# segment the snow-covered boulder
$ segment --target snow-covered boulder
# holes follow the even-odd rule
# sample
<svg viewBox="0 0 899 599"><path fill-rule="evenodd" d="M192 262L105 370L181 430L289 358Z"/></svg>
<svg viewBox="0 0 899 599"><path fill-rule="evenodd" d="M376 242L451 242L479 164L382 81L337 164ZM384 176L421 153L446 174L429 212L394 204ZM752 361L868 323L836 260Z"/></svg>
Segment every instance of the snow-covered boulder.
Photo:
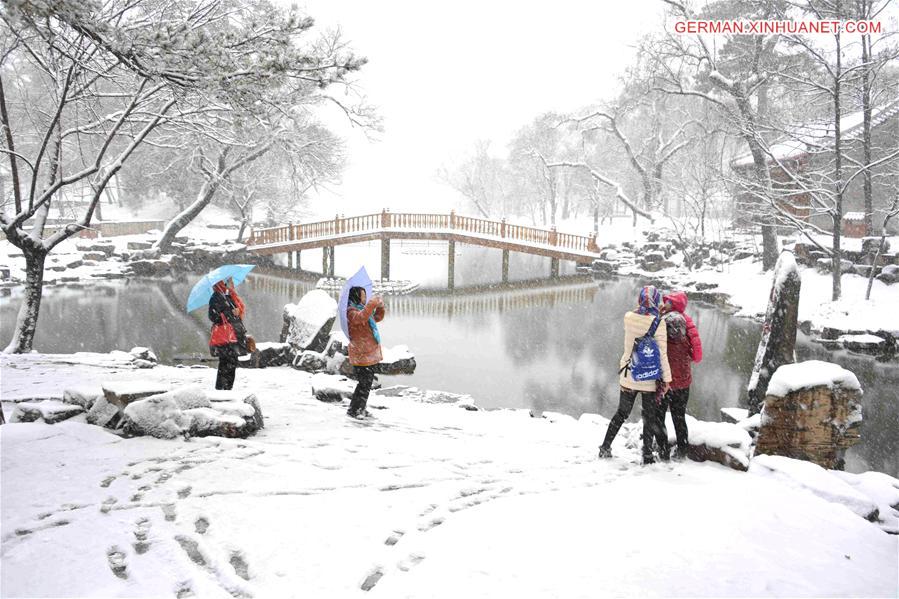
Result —
<svg viewBox="0 0 899 599"><path fill-rule="evenodd" d="M132 348L128 353L135 358L135 362L140 361L151 363L154 365L158 363L158 359L155 353L150 348L137 346Z"/></svg>
<svg viewBox="0 0 899 599"><path fill-rule="evenodd" d="M109 402L105 394L96 398L86 417L87 423L99 426L113 428L118 424L121 415L119 407Z"/></svg>
<svg viewBox="0 0 899 599"><path fill-rule="evenodd" d="M129 263L130 272L135 276L145 276L149 277L162 276L167 276L172 274L172 269L171 265L168 261L160 260L136 260ZM129 244L136 242L129 242Z"/></svg>
<svg viewBox="0 0 899 599"><path fill-rule="evenodd" d="M338 402L345 398L350 398L355 390L356 382L345 376L341 376L322 373L318 373L313 375L310 382L313 395L319 400L325 402Z"/></svg>
<svg viewBox="0 0 899 599"><path fill-rule="evenodd" d="M131 435L148 435L160 438L174 438L180 436L215 436L247 438L265 425L259 402L254 395L235 391L209 391L197 386L186 386L133 402L124 409L124 430Z"/></svg>
<svg viewBox="0 0 899 599"><path fill-rule="evenodd" d="M382 349L382 360L377 366L376 372L385 375L414 374L416 363L414 356L406 345L399 345L394 347Z"/></svg>
<svg viewBox="0 0 899 599"><path fill-rule="evenodd" d="M24 402L17 403L9 422L29 422L42 421L48 424L53 424L67 419L84 412L84 409L80 406L62 402L57 400L42 400L44 401Z"/></svg>
<svg viewBox="0 0 899 599"><path fill-rule="evenodd" d="M895 265L888 265L883 267L880 274L876 278L880 281L888 285L891 285L899 282L899 266Z"/></svg>
<svg viewBox="0 0 899 599"><path fill-rule="evenodd" d="M85 410L90 410L96 401L104 395L101 387L87 386L78 386L66 388L63 393L63 402L81 407Z"/></svg>
<svg viewBox="0 0 899 599"><path fill-rule="evenodd" d="M861 387L855 374L843 368L837 364L815 360L811 360L803 362L784 365L778 368L770 380L767 390L767 396L782 397L794 392L824 386L828 388L839 388L847 390L861 391Z"/></svg>
<svg viewBox="0 0 899 599"><path fill-rule="evenodd" d="M688 458L694 461L713 461L737 470L746 471L749 466L751 446L751 437L748 432L736 424L701 421L687 415L686 420L688 427ZM643 427L641 422L629 427L626 437L626 446L636 450L642 447L642 437ZM676 435L670 413L666 417L666 425L669 444L673 447L676 441Z"/></svg>
<svg viewBox="0 0 899 599"><path fill-rule="evenodd" d="M420 403L435 404L454 404L463 407L470 406L477 409L474 405L474 399L469 394L459 394L400 385L393 386L380 389L373 393L378 397L397 397Z"/></svg>
<svg viewBox="0 0 899 599"><path fill-rule="evenodd" d="M251 417L255 425L256 429L264 428L264 419L260 403L254 394L248 394L244 392L229 390L208 390L205 395L210 401L212 407L228 412L234 412L239 411L244 417L249 419ZM236 411L229 407L229 403L240 403L252 407L252 415L243 408Z"/></svg>
<svg viewBox="0 0 899 599"><path fill-rule="evenodd" d="M812 463L781 456L760 455L753 458L750 470L753 474L775 478L792 486L806 490L829 502L843 505L856 514L871 521L877 521L879 517L879 509L876 502L822 467Z"/></svg>
<svg viewBox="0 0 899 599"><path fill-rule="evenodd" d="M109 242L106 243L98 241L93 243L80 243L76 244L76 250L83 252L98 253L102 254L105 258L111 256L115 253L115 247L113 243ZM90 258L93 259L101 259L99 258Z"/></svg>
<svg viewBox="0 0 899 599"><path fill-rule="evenodd" d="M328 293L316 289L305 294L298 304L288 304L284 306L283 318L282 341L287 342L297 351L309 350L319 352L325 349L325 345L337 314L337 303Z"/></svg>
<svg viewBox="0 0 899 599"><path fill-rule="evenodd" d="M292 364L293 367L297 369L309 372L315 372L325 370L327 363L326 357L323 353L311 351L304 351L296 356Z"/></svg>
<svg viewBox="0 0 899 599"><path fill-rule="evenodd" d="M111 404L121 409L125 408L131 402L151 396L164 393L169 389L155 382L139 381L118 381L102 383L102 387L105 398Z"/></svg>
<svg viewBox="0 0 899 599"><path fill-rule="evenodd" d="M858 474L830 470L829 473L845 482L863 495L871 499L878 506L878 524L884 531L894 535L899 534L899 480L884 473L872 471Z"/></svg>
<svg viewBox="0 0 899 599"><path fill-rule="evenodd" d="M267 342L262 343L257 343L256 350L252 355L251 359L247 365L256 368L263 368L287 365L291 362L291 347L289 343Z"/></svg>
<svg viewBox="0 0 899 599"><path fill-rule="evenodd" d="M129 403L124 409L124 432L131 435L147 435L164 439L171 439L181 436L188 431L192 419L182 411L173 397L169 394L161 394Z"/></svg>
<svg viewBox="0 0 899 599"><path fill-rule="evenodd" d="M396 375L413 374L417 365L415 358L406 345L400 345L390 348L382 347L382 361L375 365L375 372L378 374L389 375ZM354 372L352 364L347 360L342 363L339 372L347 376L352 376Z"/></svg>
<svg viewBox="0 0 899 599"><path fill-rule="evenodd" d="M762 412L761 423L756 453L783 456L811 461L826 468L842 468L845 449L860 441L859 429L862 419L861 388L855 374L835 364L813 360L779 367L770 381Z"/></svg>
<svg viewBox="0 0 899 599"><path fill-rule="evenodd" d="M723 422L734 424L749 417L749 409L730 407L726 408L721 408L720 411Z"/></svg>
<svg viewBox="0 0 899 599"><path fill-rule="evenodd" d="M844 348L850 350L862 353L877 355L887 350L889 343L887 339L876 335L868 334L860 334L856 335L841 335L837 340Z"/></svg>

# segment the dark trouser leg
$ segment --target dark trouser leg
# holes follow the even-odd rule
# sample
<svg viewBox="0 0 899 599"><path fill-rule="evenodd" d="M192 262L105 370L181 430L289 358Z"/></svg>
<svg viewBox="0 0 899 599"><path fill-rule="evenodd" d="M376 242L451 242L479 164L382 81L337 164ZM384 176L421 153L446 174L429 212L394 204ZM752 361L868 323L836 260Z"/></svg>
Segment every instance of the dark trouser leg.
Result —
<svg viewBox="0 0 899 599"><path fill-rule="evenodd" d="M655 440L659 448L659 453L662 458L666 458L669 454L669 446L666 432L664 426L664 413L661 407L655 403L655 393L651 392L642 392L643 432L643 453L644 457L651 456L653 439Z"/></svg>
<svg viewBox="0 0 899 599"><path fill-rule="evenodd" d="M374 368L371 366L355 366L354 368L358 383L352 396L349 411L351 413L358 413L363 411L366 407L368 397L373 383L374 375Z"/></svg>
<svg viewBox="0 0 899 599"><path fill-rule="evenodd" d="M237 358L235 353L231 350L226 348L219 349L219 362L216 381L216 389L224 390L228 390L232 389L234 384L237 365Z"/></svg>
<svg viewBox="0 0 899 599"><path fill-rule="evenodd" d="M620 392L619 404L618 409L612 418L606 432L602 446L608 449L622 425L626 420L630 414L635 401L637 392L622 388Z"/></svg>
<svg viewBox="0 0 899 599"><path fill-rule="evenodd" d="M686 450L688 445L688 430L685 418L686 407L689 397L689 388L684 389L672 390L670 393L670 409L677 439L677 446L679 450Z"/></svg>

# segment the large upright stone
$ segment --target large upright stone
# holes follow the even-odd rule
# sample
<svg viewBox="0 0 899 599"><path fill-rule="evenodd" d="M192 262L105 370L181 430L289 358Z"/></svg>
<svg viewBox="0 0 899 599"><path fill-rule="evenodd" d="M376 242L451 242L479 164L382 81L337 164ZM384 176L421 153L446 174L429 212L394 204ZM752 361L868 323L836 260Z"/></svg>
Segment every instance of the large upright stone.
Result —
<svg viewBox="0 0 899 599"><path fill-rule="evenodd" d="M788 251L783 251L774 268L774 279L771 290L761 340L759 344L750 381L747 388L748 392L750 414L759 413L766 394L769 382L775 371L781 366L795 362L795 347L801 279L794 255Z"/></svg>
<svg viewBox="0 0 899 599"><path fill-rule="evenodd" d="M828 469L843 469L845 451L860 440L859 429L862 421L861 388L855 374L835 364L813 360L800 363L781 366L775 373L767 387L756 451L757 454L777 455L810 461Z"/></svg>
<svg viewBox="0 0 899 599"><path fill-rule="evenodd" d="M331 329L337 316L337 303L328 293L316 289L305 294L298 304L285 304L283 315L284 325L282 331L282 342L286 341L298 352L306 350L320 352L324 350Z"/></svg>

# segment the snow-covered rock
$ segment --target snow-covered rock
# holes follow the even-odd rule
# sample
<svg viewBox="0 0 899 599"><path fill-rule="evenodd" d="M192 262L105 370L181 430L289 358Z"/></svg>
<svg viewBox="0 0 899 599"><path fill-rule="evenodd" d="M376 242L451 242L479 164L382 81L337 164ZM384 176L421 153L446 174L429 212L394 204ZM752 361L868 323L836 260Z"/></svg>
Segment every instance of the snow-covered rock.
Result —
<svg viewBox="0 0 899 599"><path fill-rule="evenodd" d="M289 304L285 305L283 314L284 328L282 333L283 339L297 351L308 350L320 352L324 350L329 334L337 315L337 302L328 293L316 289L305 294L298 304Z"/></svg>
<svg viewBox="0 0 899 599"><path fill-rule="evenodd" d="M99 397L103 397L103 389L98 386L83 386L75 386L66 388L63 394L63 402L80 406L86 410L90 410Z"/></svg>
<svg viewBox="0 0 899 599"><path fill-rule="evenodd" d="M104 394L96 398L86 417L87 423L103 427L114 427L118 424L121 414L119 407L109 402Z"/></svg>
<svg viewBox="0 0 899 599"><path fill-rule="evenodd" d="M757 475L774 477L793 486L807 490L829 502L843 505L859 516L871 521L879 520L879 506L869 497L820 466L812 463L781 456L759 455L753 458L749 471Z"/></svg>
<svg viewBox="0 0 899 599"><path fill-rule="evenodd" d="M819 386L825 386L829 388L840 387L844 389L861 391L861 387L855 374L836 364L815 360L810 360L804 362L780 366L771 378L767 390L767 396L784 397L792 392Z"/></svg>
<svg viewBox="0 0 899 599"><path fill-rule="evenodd" d="M474 408L474 400L470 395L464 394L458 394L434 390L422 389L415 387L400 385L382 388L373 393L378 397L397 397L416 402L430 404L455 404L462 407Z"/></svg>
<svg viewBox="0 0 899 599"><path fill-rule="evenodd" d="M256 344L256 352L253 353L249 365L255 368L263 368L281 366L291 363L291 347L289 343L266 342Z"/></svg>
<svg viewBox="0 0 899 599"><path fill-rule="evenodd" d="M235 391L207 391L196 385L175 388L165 393L132 402L124 409L124 431L133 435L146 435L169 439L181 436L216 436L245 438L263 427L263 417L259 404L254 395Z"/></svg>
<svg viewBox="0 0 899 599"><path fill-rule="evenodd" d="M17 403L10 419L10 422L17 423L33 422L41 420L49 424L54 424L67 419L84 412L84 408L80 406L62 402L57 400L43 400L45 401L25 402L21 402Z"/></svg>
<svg viewBox="0 0 899 599"><path fill-rule="evenodd" d="M853 335L842 335L836 340L845 348L854 351L871 354L878 354L886 350L889 344L887 339L876 335L868 334L861 334Z"/></svg>
<svg viewBox="0 0 899 599"><path fill-rule="evenodd" d="M155 353L150 348L144 347L133 347L128 353L133 356L134 356L135 360L141 360L147 362L154 363L152 364L158 363L158 359Z"/></svg>
<svg viewBox="0 0 899 599"><path fill-rule="evenodd" d="M899 480L882 472L866 472L857 474L840 471L828 471L834 476L840 479L877 504L878 510L878 523L884 531L894 535L899 534Z"/></svg>
<svg viewBox="0 0 899 599"><path fill-rule="evenodd" d="M297 369L309 372L315 372L324 370L328 362L327 357L322 353L308 350L301 353L295 357L292 366Z"/></svg>
<svg viewBox="0 0 899 599"><path fill-rule="evenodd" d="M745 429L735 424L720 422L700 421L687 414L686 419L688 427L688 457L695 461L714 461L737 470L747 470L749 466L752 438ZM626 434L626 446L636 449L642 447L642 437L643 427L641 422L629 428ZM670 413L665 416L669 443L673 447L676 441L675 431Z"/></svg>
<svg viewBox="0 0 899 599"><path fill-rule="evenodd" d="M720 411L722 415L722 421L725 422L734 424L749 417L749 409L730 407L726 408L721 408Z"/></svg>
<svg viewBox="0 0 899 599"><path fill-rule="evenodd" d="M382 347L382 361L375 365L375 372L378 374L389 375L396 375L413 374L417 365L415 357L406 345L399 345L391 348ZM348 361L343 361L339 372L350 377L353 373L353 365Z"/></svg>
<svg viewBox="0 0 899 599"><path fill-rule="evenodd" d="M151 396L161 394L166 392L168 388L155 382L145 381L133 381L123 382L117 381L115 382L106 382L102 384L103 393L106 399L109 403L122 409L132 402L141 399Z"/></svg>

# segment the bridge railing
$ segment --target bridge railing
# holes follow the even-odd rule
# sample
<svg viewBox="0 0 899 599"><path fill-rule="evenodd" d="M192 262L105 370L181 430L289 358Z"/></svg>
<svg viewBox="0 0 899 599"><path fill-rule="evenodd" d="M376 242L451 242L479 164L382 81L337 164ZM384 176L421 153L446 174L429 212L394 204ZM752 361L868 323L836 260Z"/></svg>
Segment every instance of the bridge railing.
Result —
<svg viewBox="0 0 899 599"><path fill-rule="evenodd" d="M246 245L263 245L311 239L332 237L345 234L375 232L387 229L401 229L421 231L451 230L511 240L527 244L536 244L583 252L598 251L594 237L557 232L554 227L550 230L507 223L504 219L500 221L456 215L454 211L449 214L393 213L385 210L380 213L348 217L336 217L330 220L253 230Z"/></svg>

